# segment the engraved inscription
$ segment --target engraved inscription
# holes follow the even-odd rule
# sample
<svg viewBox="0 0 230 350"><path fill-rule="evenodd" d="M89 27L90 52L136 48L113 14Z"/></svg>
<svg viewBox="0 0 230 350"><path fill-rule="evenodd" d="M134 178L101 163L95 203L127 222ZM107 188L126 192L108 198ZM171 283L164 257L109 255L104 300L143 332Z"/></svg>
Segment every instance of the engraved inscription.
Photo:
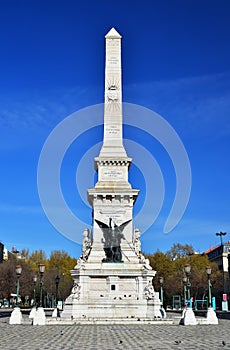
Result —
<svg viewBox="0 0 230 350"><path fill-rule="evenodd" d="M107 38L106 43L107 46L116 47L120 46L119 43L120 45L119 39L108 39Z"/></svg>
<svg viewBox="0 0 230 350"><path fill-rule="evenodd" d="M113 55L115 56L112 56L108 57L108 63L111 65L118 65L119 61L117 56Z"/></svg>
<svg viewBox="0 0 230 350"><path fill-rule="evenodd" d="M103 171L102 174L102 179L103 179L112 180L110 179L115 180L122 179L123 175L124 174L120 171L114 170L109 170L107 171Z"/></svg>
<svg viewBox="0 0 230 350"><path fill-rule="evenodd" d="M106 167L101 169L100 178L101 181L118 181L123 180L124 176L124 172L123 169L118 169L110 167Z"/></svg>
<svg viewBox="0 0 230 350"><path fill-rule="evenodd" d="M112 69L120 66L120 49L119 40L114 40L112 39L107 41L107 48L106 59L108 66Z"/></svg>
<svg viewBox="0 0 230 350"><path fill-rule="evenodd" d="M109 126L107 127L106 128L106 134L109 135L113 135L113 136L118 134L119 132L120 134L120 128L116 126Z"/></svg>

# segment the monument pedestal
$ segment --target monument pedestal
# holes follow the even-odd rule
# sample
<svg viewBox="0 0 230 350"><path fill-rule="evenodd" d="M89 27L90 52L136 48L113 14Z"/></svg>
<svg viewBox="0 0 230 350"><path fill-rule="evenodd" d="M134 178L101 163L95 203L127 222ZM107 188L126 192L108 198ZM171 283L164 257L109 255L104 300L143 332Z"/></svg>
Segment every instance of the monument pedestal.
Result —
<svg viewBox="0 0 230 350"><path fill-rule="evenodd" d="M147 312L146 317L151 319L156 318L163 318L163 315L161 311L161 302L159 298L159 293L155 293L155 298L153 299L147 300Z"/></svg>
<svg viewBox="0 0 230 350"><path fill-rule="evenodd" d="M134 318L138 319L149 318L163 318L160 311L161 305L158 293L155 293L152 283L152 280L156 272L152 270L147 260L143 258L140 260L134 251L122 245L121 250L126 250L126 255L123 255L124 262L116 263L102 263L104 255L103 250L99 253L90 255L86 262L80 260L75 268L71 273L74 280L74 285L71 294L66 300L64 304L64 309L61 314L61 318L78 319L119 319Z"/></svg>

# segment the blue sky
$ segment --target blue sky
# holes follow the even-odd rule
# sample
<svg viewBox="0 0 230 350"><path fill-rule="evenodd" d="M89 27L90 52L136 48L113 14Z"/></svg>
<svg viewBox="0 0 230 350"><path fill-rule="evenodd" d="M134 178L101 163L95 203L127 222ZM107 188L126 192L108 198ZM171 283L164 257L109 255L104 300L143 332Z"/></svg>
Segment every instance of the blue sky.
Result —
<svg viewBox="0 0 230 350"><path fill-rule="evenodd" d="M149 230L142 235L142 247L145 252L153 252L159 249L165 251L177 242L192 244L197 251L202 251L219 242L216 232L223 231L230 232L229 200L230 196L229 171L230 124L229 120L230 100L230 2L226 0L186 0L116 1L32 0L0 2L0 129L1 135L0 152L1 170L0 223L0 239L9 250L13 246L20 250L27 247L30 251L43 248L48 254L55 249L64 249L72 256L79 257L81 247L58 233L45 216L39 198L37 187L37 165L44 142L57 124L79 109L103 102L104 78L104 36L113 26L122 34L123 101L146 107L159 114L170 123L181 139L188 153L192 171L192 187L190 200L182 219L175 229L168 234L163 234L163 226L170 210L175 192L175 177L173 169L165 154L157 142L146 145L145 135L134 135L157 159L165 181L165 195L163 207L158 217ZM88 135L84 133L82 141L76 142L66 156L62 174L64 196L73 211L91 223L90 208L77 199L75 172L80 153L100 141L101 130ZM144 193L145 189L140 172L134 169L131 177ZM128 139L132 132L127 127L124 133ZM143 199L141 195L137 206L141 206Z"/></svg>

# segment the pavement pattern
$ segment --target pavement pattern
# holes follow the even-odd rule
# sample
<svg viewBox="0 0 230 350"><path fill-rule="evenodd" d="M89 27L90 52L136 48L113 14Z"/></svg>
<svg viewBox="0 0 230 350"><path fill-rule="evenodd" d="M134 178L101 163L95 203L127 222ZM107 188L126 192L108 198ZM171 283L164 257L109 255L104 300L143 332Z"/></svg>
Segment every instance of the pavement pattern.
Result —
<svg viewBox="0 0 230 350"><path fill-rule="evenodd" d="M230 349L230 320L219 319L219 325L200 325L192 326L170 325L136 325L70 325L62 326L58 325L34 326L29 324L15 325L9 325L9 317L0 318L0 350L72 350L76 349L83 350L150 350L186 349L190 350L195 349L209 350L220 349Z"/></svg>

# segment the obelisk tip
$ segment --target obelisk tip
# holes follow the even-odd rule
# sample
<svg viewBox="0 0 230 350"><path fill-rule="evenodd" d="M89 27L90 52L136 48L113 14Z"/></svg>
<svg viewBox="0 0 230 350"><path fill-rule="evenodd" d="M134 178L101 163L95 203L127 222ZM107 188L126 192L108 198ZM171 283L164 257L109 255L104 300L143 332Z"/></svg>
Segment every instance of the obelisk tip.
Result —
<svg viewBox="0 0 230 350"><path fill-rule="evenodd" d="M118 39L119 38L120 40L121 36L117 31L116 31L114 27L113 28L112 27L108 33L107 33L105 37L106 39L109 38L116 38Z"/></svg>

